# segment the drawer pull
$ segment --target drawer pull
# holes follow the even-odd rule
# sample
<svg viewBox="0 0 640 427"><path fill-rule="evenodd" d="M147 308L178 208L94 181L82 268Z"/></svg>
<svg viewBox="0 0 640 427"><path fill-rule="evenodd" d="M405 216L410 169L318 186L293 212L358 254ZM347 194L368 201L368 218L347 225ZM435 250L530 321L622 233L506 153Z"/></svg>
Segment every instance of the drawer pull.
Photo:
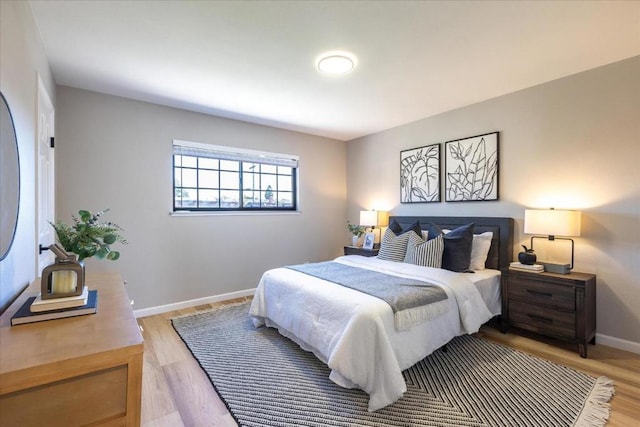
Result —
<svg viewBox="0 0 640 427"><path fill-rule="evenodd" d="M527 292L534 295L539 296L547 297L551 297L554 295L551 293L543 292L527 289Z"/></svg>
<svg viewBox="0 0 640 427"><path fill-rule="evenodd" d="M532 314L528 314L529 317L533 320L540 322L549 323L553 323L553 319L546 317L541 316Z"/></svg>

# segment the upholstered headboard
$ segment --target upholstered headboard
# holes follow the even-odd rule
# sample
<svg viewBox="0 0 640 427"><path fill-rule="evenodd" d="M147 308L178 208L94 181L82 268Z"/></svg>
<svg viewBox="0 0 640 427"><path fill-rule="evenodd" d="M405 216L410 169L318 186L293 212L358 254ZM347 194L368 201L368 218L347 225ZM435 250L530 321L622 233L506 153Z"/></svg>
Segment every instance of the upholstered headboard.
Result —
<svg viewBox="0 0 640 427"><path fill-rule="evenodd" d="M509 263L513 261L513 245L514 223L513 218L495 217L439 217L417 216L391 216L389 220L395 219L403 228L417 221L419 221L424 230L427 228L427 224L431 223L439 226L444 229L453 229L465 224L474 223L474 234L479 234L488 231L493 232L492 243L485 264L486 268L499 269L508 267Z"/></svg>

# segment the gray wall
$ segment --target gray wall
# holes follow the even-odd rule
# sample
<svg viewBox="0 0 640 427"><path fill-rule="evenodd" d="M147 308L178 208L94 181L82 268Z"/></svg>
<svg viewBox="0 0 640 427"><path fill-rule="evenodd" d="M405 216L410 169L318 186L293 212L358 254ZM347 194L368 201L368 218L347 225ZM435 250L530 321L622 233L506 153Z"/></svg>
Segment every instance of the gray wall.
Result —
<svg viewBox="0 0 640 427"><path fill-rule="evenodd" d="M129 245L120 247L122 258L116 262L91 259L86 263L89 270L119 270L128 284L129 295L136 300L135 308L140 309L254 288L264 270L282 265L329 259L339 255L346 240L346 143L340 141L231 120L65 87L58 87L56 170L57 218L66 221L81 208L93 211L111 208L105 219L123 226ZM300 159L299 175L300 213L177 217L169 215L172 208L172 139L177 139L297 155Z"/></svg>
<svg viewBox="0 0 640 427"><path fill-rule="evenodd" d="M12 248L5 259L0 262L0 313L36 276L36 218L35 214L36 192L35 152L36 140L37 78L39 74L55 106L55 86L29 6L27 2L0 1L0 88L6 99L12 114L16 130L20 160L20 205L17 230Z"/></svg>
<svg viewBox="0 0 640 427"><path fill-rule="evenodd" d="M576 208L582 211L582 236L576 239L575 270L597 274L597 333L640 344L640 56L630 59L595 69L358 139L348 143L348 213L350 218L357 218L357 210L375 205L399 215L469 215L508 216L516 219L516 243L529 245L529 236L523 234L524 208ZM472 136L493 131L500 131L500 201L489 202L400 204L399 187L399 154L401 150ZM558 257L557 248L548 247L536 240L536 248L548 253L547 257Z"/></svg>

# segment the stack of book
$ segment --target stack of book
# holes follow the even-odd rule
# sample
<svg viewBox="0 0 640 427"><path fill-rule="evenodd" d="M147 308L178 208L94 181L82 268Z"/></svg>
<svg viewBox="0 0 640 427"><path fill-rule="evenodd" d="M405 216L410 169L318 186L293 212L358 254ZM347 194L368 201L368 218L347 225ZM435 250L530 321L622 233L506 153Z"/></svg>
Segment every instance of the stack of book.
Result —
<svg viewBox="0 0 640 427"><path fill-rule="evenodd" d="M513 270L524 271L526 271L536 273L540 273L544 272L544 266L540 264L533 264L531 265L523 264L519 262L511 262L509 268Z"/></svg>
<svg viewBox="0 0 640 427"><path fill-rule="evenodd" d="M77 296L48 299L42 299L40 294L36 296L28 298L11 319L11 326L16 325L77 316L89 314L93 314L97 312L97 290L90 290L85 286L82 294Z"/></svg>
<svg viewBox="0 0 640 427"><path fill-rule="evenodd" d="M40 312L68 308L72 308L82 306L87 303L88 295L89 290L87 286L84 286L83 291L80 295L56 298L42 299L41 294L38 294L30 307L30 312Z"/></svg>

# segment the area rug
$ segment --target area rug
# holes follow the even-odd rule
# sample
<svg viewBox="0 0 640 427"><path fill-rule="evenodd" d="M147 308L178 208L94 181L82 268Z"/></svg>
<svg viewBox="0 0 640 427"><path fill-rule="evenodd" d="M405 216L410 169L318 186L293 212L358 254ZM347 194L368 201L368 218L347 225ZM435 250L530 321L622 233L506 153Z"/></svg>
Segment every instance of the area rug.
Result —
<svg viewBox="0 0 640 427"><path fill-rule="evenodd" d="M612 381L603 377L595 378L480 338L465 336L456 338L447 345L447 351L438 350L403 373L409 390L399 401L375 412L367 412L368 395L362 391L341 388L329 380L329 369L312 354L304 351L296 344L269 327L255 328L248 314L248 302L171 320L174 328L207 374L215 388L240 426L268 427L383 426L507 426L548 427L571 426L603 426L609 415L609 400L614 392Z"/></svg>

